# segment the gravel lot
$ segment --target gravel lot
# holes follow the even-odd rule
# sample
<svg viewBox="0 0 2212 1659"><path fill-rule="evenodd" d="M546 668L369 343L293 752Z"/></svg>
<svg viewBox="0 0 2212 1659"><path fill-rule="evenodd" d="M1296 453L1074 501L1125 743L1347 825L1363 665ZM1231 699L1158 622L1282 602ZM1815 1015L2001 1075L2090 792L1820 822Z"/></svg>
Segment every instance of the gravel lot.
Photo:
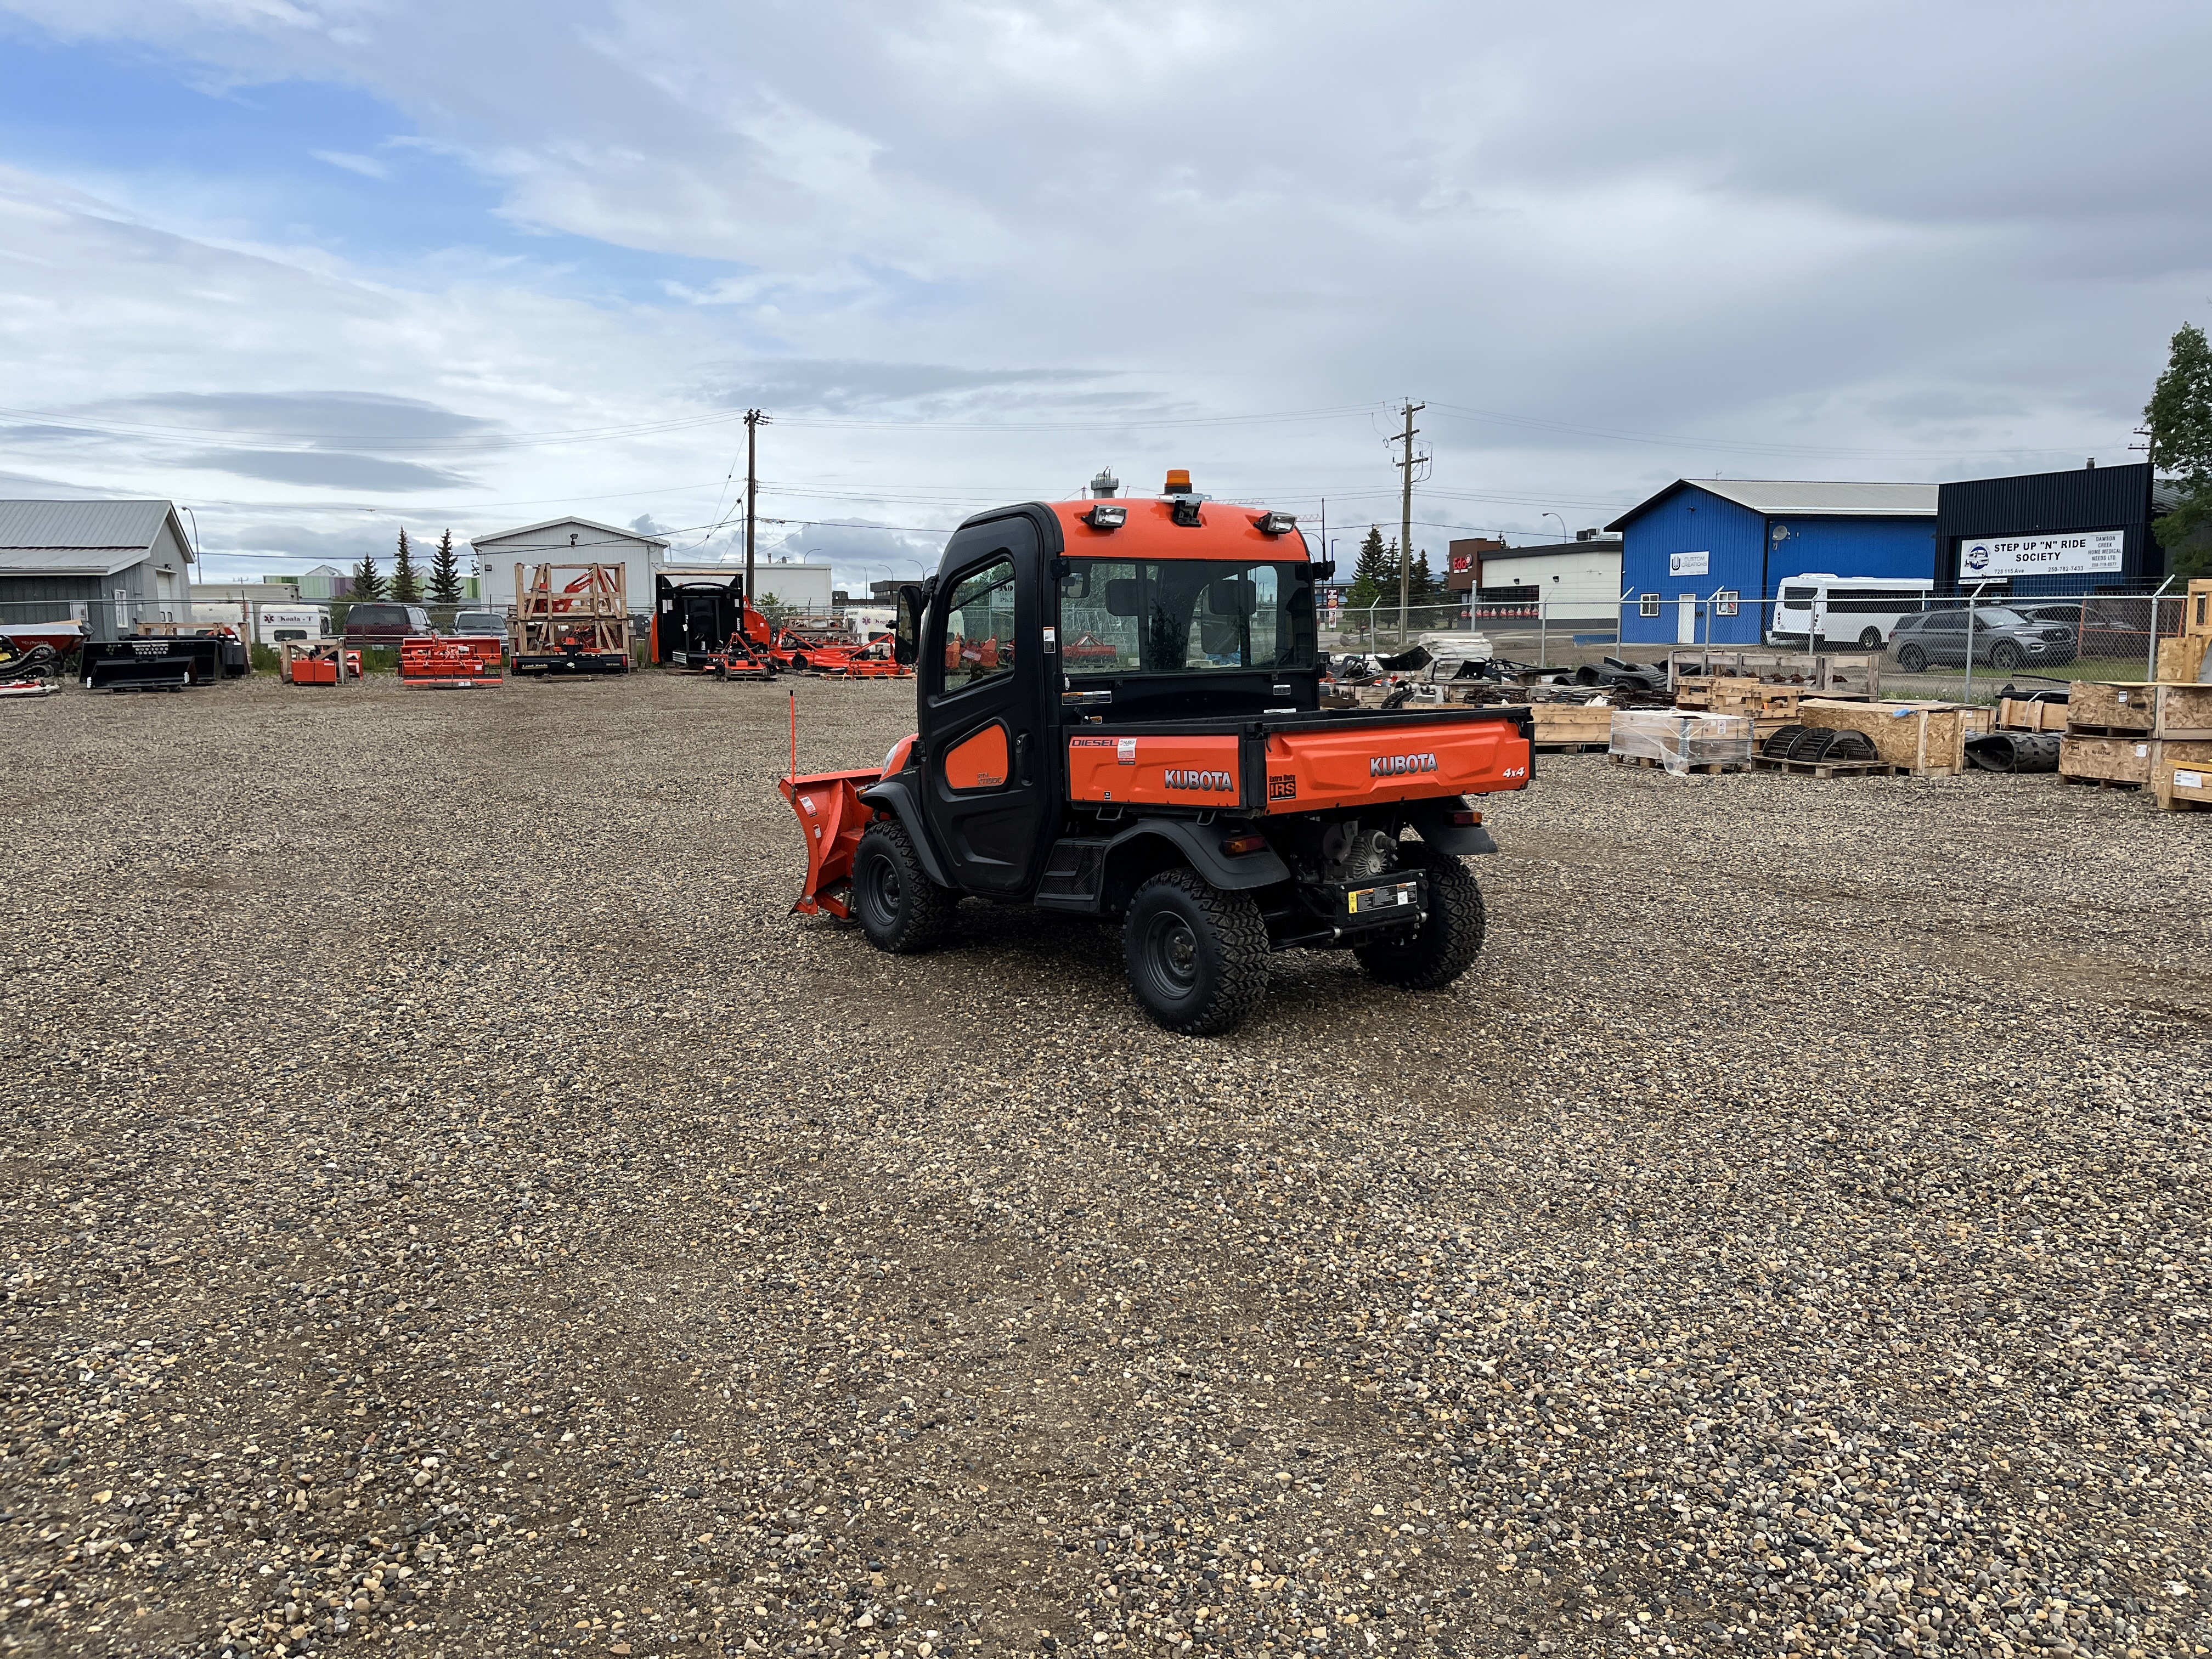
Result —
<svg viewBox="0 0 2212 1659"><path fill-rule="evenodd" d="M772 787L787 742L782 689L644 679L455 694L239 685L173 697L67 697L2 707L12 962L0 988L7 1118L0 1648L34 1654L1264 1653L2203 1653L2212 1642L2207 861L2212 822L2039 777L1830 782L1620 772L1595 757L1540 760L1531 792L1493 804L1490 949L1453 992L1413 997L1370 986L1343 956L1280 959L1274 1002L1233 1037L1198 1042L1158 1033L1127 999L1112 932L970 904L945 955L892 960L839 926L789 919L799 840ZM803 687L802 765L868 764L910 720L903 687Z"/></svg>

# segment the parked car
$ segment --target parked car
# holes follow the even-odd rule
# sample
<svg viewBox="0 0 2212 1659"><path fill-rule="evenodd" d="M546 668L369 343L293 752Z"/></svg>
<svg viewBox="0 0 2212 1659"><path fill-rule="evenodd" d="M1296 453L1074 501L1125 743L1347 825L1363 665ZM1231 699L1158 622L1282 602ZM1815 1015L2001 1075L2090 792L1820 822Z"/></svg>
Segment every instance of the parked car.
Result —
<svg viewBox="0 0 2212 1659"><path fill-rule="evenodd" d="M369 602L349 605L343 624L343 644L349 648L380 647L396 649L405 637L432 635L434 631L426 610L419 605L395 603Z"/></svg>
<svg viewBox="0 0 2212 1659"><path fill-rule="evenodd" d="M2076 631L2078 654L2092 658L2141 658L2149 644L2147 629L2150 607L2146 600L2118 599L2014 603L2008 607L2038 623L2066 626ZM2169 609L2165 613L2169 623L2174 613Z"/></svg>
<svg viewBox="0 0 2212 1659"><path fill-rule="evenodd" d="M1972 612L1972 661L2003 670L2072 662L2076 655L2075 630L2070 627L2033 619L2009 607L1981 607ZM1969 629L1967 611L1962 609L1929 612L1905 617L1897 623L1890 644L1899 669L1914 673L1931 665L1964 666L1967 659Z"/></svg>
<svg viewBox="0 0 2212 1659"><path fill-rule="evenodd" d="M489 609L470 609L457 611L449 632L455 635L495 635L505 636L509 631L504 611Z"/></svg>

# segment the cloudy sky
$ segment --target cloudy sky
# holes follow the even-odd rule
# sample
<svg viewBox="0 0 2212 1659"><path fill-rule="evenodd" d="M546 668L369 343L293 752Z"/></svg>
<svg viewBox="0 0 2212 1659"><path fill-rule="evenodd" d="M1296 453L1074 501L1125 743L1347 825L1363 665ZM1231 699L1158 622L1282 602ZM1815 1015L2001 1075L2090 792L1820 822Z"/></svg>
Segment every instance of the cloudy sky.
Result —
<svg viewBox="0 0 2212 1659"><path fill-rule="evenodd" d="M1388 432L1399 399L1424 399L1419 540L1485 529L1532 541L1595 523L1682 475L1929 480L2122 461L2173 328L2212 319L2211 7L2195 3L1844 3L1312 5L1296 0L684 3L656 0L0 0L0 495L162 495L192 507L212 572L275 572L388 549L396 528L465 537L568 513L665 528L695 557L727 546L747 405L764 407L760 507L771 543L834 556L847 580L913 571L964 513L1012 499L1071 494L1102 465L1147 490L1180 464L1211 494L1269 501L1346 535L1396 512Z"/></svg>

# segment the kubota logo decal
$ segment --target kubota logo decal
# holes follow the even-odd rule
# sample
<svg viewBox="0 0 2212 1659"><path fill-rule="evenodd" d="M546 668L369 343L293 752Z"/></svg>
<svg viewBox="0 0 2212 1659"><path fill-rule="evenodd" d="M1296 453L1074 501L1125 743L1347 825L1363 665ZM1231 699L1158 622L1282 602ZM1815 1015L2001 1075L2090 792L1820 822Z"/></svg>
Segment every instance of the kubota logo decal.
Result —
<svg viewBox="0 0 2212 1659"><path fill-rule="evenodd" d="M1437 771L1438 763L1435 755L1425 754L1370 757L1370 777L1391 776Z"/></svg>
<svg viewBox="0 0 2212 1659"><path fill-rule="evenodd" d="M1226 793L1233 793L1236 785L1231 774L1220 771L1179 769L1170 769L1164 773L1164 784L1167 788Z"/></svg>

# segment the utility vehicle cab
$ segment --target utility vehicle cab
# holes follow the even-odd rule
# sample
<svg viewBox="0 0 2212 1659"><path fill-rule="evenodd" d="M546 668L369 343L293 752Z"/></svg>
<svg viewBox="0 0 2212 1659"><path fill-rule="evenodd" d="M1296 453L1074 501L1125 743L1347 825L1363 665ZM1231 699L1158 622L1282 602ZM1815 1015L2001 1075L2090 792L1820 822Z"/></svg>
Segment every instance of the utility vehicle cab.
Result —
<svg viewBox="0 0 2212 1659"><path fill-rule="evenodd" d="M1466 793L1526 787L1530 752L1524 711L1455 707L1417 711L1321 710L1313 583L1326 577L1289 514L1205 500L1176 472L1161 497L1026 503L976 516L952 534L935 578L899 592L896 651L916 669L918 732L894 747L882 769L792 780L786 787L810 833L809 884L797 908L854 915L881 949L924 950L942 938L960 894L1122 921L1133 988L1161 1023L1193 1034L1227 1029L1263 994L1265 954L1293 946L1352 948L1376 975L1408 986L1443 985L1465 969L1481 941L1480 897L1458 855L1492 849Z"/></svg>

